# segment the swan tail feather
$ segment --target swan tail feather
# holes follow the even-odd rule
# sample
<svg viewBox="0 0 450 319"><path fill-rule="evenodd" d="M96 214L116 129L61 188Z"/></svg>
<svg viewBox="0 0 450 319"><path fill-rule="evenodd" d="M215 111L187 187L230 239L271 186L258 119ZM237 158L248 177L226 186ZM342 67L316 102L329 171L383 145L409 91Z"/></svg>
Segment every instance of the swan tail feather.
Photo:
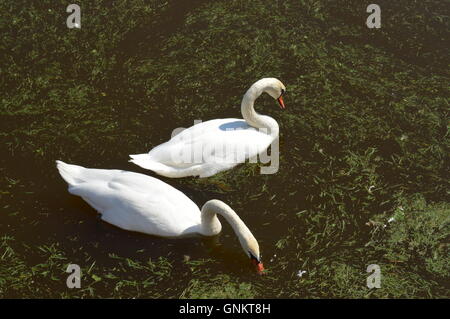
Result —
<svg viewBox="0 0 450 319"><path fill-rule="evenodd" d="M129 161L145 169L153 171L160 175L168 177L185 177L180 175L180 171L176 168L170 166L153 160L148 154L139 154L135 155L130 155L131 160Z"/></svg>
<svg viewBox="0 0 450 319"><path fill-rule="evenodd" d="M85 181L81 178L84 168L80 166L65 163L61 161L57 160L56 162L57 168L61 176L69 185L73 186L83 182Z"/></svg>
<svg viewBox="0 0 450 319"><path fill-rule="evenodd" d="M156 171L162 168L164 165L158 162L153 161L149 155L147 154L139 154L135 155L129 155L131 159L129 161L145 169Z"/></svg>

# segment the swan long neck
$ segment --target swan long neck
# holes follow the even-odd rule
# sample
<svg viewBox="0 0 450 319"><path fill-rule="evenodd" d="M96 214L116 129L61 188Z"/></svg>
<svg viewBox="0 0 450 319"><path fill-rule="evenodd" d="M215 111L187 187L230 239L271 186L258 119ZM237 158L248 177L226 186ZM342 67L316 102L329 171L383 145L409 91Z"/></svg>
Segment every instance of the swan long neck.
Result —
<svg viewBox="0 0 450 319"><path fill-rule="evenodd" d="M253 127L260 129L266 129L268 130L267 134L269 134L274 138L278 136L279 131L279 127L277 122L272 118L268 116L262 115L257 113L254 108L254 103L257 98L264 92L264 89L258 82L253 85L248 90L244 96L241 105L241 112L243 117L248 124Z"/></svg>
<svg viewBox="0 0 450 319"><path fill-rule="evenodd" d="M227 205L221 201L217 200L210 200L203 205L201 212L201 224L202 234L206 236L210 236L218 234L221 230L221 224L217 217L217 214L223 216L228 223L229 223L240 240L247 238L249 234L252 236L250 231L245 224L235 212Z"/></svg>

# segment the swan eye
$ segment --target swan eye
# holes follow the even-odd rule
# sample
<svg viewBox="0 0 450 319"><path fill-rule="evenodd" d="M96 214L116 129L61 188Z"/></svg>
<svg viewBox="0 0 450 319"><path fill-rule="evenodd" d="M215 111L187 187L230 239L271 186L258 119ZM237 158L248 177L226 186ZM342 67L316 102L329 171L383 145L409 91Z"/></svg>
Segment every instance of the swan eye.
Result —
<svg viewBox="0 0 450 319"><path fill-rule="evenodd" d="M284 95L286 91L283 89L281 89L281 93L280 97Z"/></svg>

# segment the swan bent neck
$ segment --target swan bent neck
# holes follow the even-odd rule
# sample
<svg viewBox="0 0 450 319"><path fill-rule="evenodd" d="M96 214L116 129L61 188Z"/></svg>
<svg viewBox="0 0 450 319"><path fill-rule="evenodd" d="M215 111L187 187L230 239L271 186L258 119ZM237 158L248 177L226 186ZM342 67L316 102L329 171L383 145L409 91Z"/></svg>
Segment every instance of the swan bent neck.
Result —
<svg viewBox="0 0 450 319"><path fill-rule="evenodd" d="M221 209L216 201L210 200L204 204L201 210L201 234L205 236L212 236L216 235L220 232L222 227L220 222L218 218L217 219L217 214L224 215L228 216L226 212L224 214L225 209Z"/></svg>
<svg viewBox="0 0 450 319"><path fill-rule="evenodd" d="M217 214L223 216L225 219L231 226L238 237L244 237L250 233L250 231L245 224L240 218L234 211L234 210L222 201L213 199L214 200L210 200L203 205L201 212L201 216L202 230L204 235L208 236L212 236L218 234L221 230L221 224L218 218L217 219Z"/></svg>
<svg viewBox="0 0 450 319"><path fill-rule="evenodd" d="M217 214L223 216L233 229L238 238L243 249L248 256L254 256L259 261L260 256L259 251L259 247L257 242L253 235L245 224L240 218L228 205L221 201L216 199L206 202L203 206L201 212L201 224L202 234L206 236L210 236L218 234L221 230L221 224L217 217Z"/></svg>
<svg viewBox="0 0 450 319"><path fill-rule="evenodd" d="M277 122L272 118L268 116L262 115L256 112L254 108L254 103L259 96L264 92L266 88L262 85L261 81L258 81L249 88L245 94L241 103L241 112L244 120L251 126L260 129L268 129L265 133L275 138L279 135L279 127Z"/></svg>

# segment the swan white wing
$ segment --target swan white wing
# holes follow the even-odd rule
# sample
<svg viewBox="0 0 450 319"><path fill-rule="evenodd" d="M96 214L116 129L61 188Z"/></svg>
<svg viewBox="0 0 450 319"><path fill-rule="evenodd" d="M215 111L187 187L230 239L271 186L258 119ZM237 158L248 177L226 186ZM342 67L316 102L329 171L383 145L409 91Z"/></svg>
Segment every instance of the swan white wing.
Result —
<svg viewBox="0 0 450 319"><path fill-rule="evenodd" d="M175 136L169 141L158 146L151 150L148 154L153 161L177 167L187 167L205 163L222 165L227 167L231 167L257 155L266 150L270 145L273 139L271 136L250 126L244 120L229 118L231 119L220 119L203 122L185 130Z"/></svg>
<svg viewBox="0 0 450 319"><path fill-rule="evenodd" d="M123 229L161 236L173 237L185 234L189 231L195 232L201 222L199 208L185 195L171 186L159 180L146 175L117 170L105 170L89 169L65 164L66 172L73 168L74 178L79 182L70 185L69 190L72 194L80 196L93 207L102 214L102 219Z"/></svg>

